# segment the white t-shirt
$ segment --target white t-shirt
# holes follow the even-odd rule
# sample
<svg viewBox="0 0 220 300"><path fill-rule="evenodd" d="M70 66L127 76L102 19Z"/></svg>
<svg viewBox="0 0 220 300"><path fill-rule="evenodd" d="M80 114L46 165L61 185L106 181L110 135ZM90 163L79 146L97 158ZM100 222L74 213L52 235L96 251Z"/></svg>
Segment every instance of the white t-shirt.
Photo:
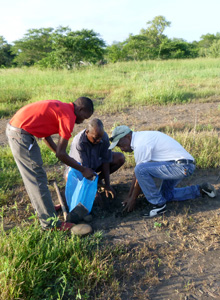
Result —
<svg viewBox="0 0 220 300"><path fill-rule="evenodd" d="M166 161L184 159L194 160L194 158L175 140L169 136L161 132L157 131L140 131L138 132L132 132L131 148L133 148L136 165L143 162L154 161Z"/></svg>

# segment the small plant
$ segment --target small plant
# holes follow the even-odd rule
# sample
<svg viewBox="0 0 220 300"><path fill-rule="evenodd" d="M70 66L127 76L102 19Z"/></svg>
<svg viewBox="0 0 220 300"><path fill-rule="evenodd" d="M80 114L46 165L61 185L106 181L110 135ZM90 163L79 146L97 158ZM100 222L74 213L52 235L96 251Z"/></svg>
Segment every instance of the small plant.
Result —
<svg viewBox="0 0 220 300"><path fill-rule="evenodd" d="M163 223L154 222L154 228L161 228L162 224Z"/></svg>
<svg viewBox="0 0 220 300"><path fill-rule="evenodd" d="M161 265L162 261L162 259L160 259L159 257L157 258L158 262L157 266L159 267Z"/></svg>

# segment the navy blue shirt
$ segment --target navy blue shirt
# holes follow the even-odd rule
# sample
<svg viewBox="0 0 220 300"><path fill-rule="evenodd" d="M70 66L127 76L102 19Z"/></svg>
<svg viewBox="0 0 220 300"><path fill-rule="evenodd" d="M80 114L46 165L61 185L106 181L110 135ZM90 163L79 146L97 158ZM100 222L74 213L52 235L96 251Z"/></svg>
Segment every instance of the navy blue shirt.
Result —
<svg viewBox="0 0 220 300"><path fill-rule="evenodd" d="M84 128L84 130L78 133L74 138L71 144L70 152L69 155L84 166L92 169L95 171L104 163L110 163L112 160L112 151L108 149L110 145L109 141L109 137L105 131L101 141L97 144L92 144L87 138L86 134L86 130Z"/></svg>

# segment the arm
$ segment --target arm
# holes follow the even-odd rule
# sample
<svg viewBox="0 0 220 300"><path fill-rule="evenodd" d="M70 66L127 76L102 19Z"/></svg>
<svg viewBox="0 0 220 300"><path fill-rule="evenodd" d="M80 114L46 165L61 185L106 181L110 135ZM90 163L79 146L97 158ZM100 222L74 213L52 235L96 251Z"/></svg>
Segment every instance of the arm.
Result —
<svg viewBox="0 0 220 300"><path fill-rule="evenodd" d="M66 149L68 144L68 140L64 139L65 138L59 137L59 140L57 145L56 145L51 137L48 137L44 139L44 141L49 148L55 153L56 153L56 157L65 164L75 169L76 169L82 173L82 175L88 179L92 178L94 175L94 171L89 168L84 167L79 164L78 163L77 161L72 158L67 154Z"/></svg>
<svg viewBox="0 0 220 300"><path fill-rule="evenodd" d="M131 211L134 209L136 202L136 200L141 191L141 189L139 185L135 175L134 174L134 178L133 178L131 187L129 192L128 197L124 202L123 200L124 211L130 212Z"/></svg>
<svg viewBox="0 0 220 300"><path fill-rule="evenodd" d="M103 138L102 137L103 144L101 145L100 154L102 158L101 177L99 178L103 178L105 182L105 184L103 187L105 190L106 197L108 197L110 193L113 199L114 198L116 194L115 190L110 186L110 163L112 160L112 151L108 149L110 145L109 140L109 138L106 132L105 131Z"/></svg>
<svg viewBox="0 0 220 300"><path fill-rule="evenodd" d="M56 154L56 150L57 146L51 137L51 136L47 137L46 137L42 139L47 146Z"/></svg>
<svg viewBox="0 0 220 300"><path fill-rule="evenodd" d="M110 186L110 167L109 163L103 163L102 166L102 170L103 178L105 182L105 186L104 186L106 197L109 197L109 193L114 199L116 192L115 194L115 190Z"/></svg>

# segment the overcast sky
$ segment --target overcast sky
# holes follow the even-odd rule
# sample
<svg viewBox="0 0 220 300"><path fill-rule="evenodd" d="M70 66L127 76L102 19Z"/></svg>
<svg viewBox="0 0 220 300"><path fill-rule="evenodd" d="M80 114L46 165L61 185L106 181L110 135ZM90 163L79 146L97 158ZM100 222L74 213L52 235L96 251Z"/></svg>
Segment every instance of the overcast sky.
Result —
<svg viewBox="0 0 220 300"><path fill-rule="evenodd" d="M214 34L220 31L220 0L187 0L183 1L177 0L76 0L0 0L1 13L0 22L0 34L9 43L22 38L28 29L35 29L48 27L69 26L72 31L86 29L91 29L100 34L101 38L109 45L114 41L123 42L130 34L138 34L142 28L147 28L147 22L153 20L156 16L161 15L171 22L171 27L166 29L165 34L170 38L182 38L189 42L200 40L201 35L209 33Z"/></svg>

